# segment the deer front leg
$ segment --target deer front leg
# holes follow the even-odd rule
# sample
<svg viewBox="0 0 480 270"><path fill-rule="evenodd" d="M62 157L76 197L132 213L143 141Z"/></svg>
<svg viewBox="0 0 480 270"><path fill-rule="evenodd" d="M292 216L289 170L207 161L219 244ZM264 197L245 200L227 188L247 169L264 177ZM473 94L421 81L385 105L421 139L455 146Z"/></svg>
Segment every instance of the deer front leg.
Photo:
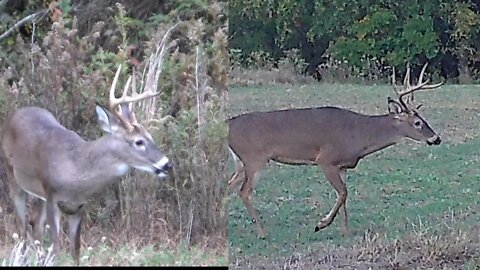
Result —
<svg viewBox="0 0 480 270"><path fill-rule="evenodd" d="M235 165L235 167L234 171L230 177L227 185L229 190L230 189L234 187L241 178L241 175L245 173L243 164L240 160L238 156L229 148L230 152L233 157Z"/></svg>
<svg viewBox="0 0 480 270"><path fill-rule="evenodd" d="M235 170L230 177L227 185L228 189L231 189L240 181L238 180L242 179L242 175L244 172L244 171L242 166L237 164Z"/></svg>
<svg viewBox="0 0 480 270"><path fill-rule="evenodd" d="M9 184L9 189L11 198L12 198L17 218L19 222L19 228L20 236L26 239L27 235L26 220L27 215L26 200L27 193L16 184L15 175L14 177L13 167L6 163L5 164L5 170Z"/></svg>
<svg viewBox="0 0 480 270"><path fill-rule="evenodd" d="M334 166L322 166L325 176L330 183L334 187L337 194L337 199L335 204L331 210L321 221L315 228L315 232L316 232L326 227L332 223L340 208L340 207L344 206L345 222L346 224L347 219L345 203L347 198L347 191L346 186L341 176L341 170Z"/></svg>
<svg viewBox="0 0 480 270"><path fill-rule="evenodd" d="M50 229L50 234L53 247L53 255L57 255L60 249L59 235L60 231L60 221L61 213L59 208L57 204L53 201L51 197L47 199L46 206L46 212L47 224L49 225Z"/></svg>
<svg viewBox="0 0 480 270"><path fill-rule="evenodd" d="M25 239L26 239L27 235L26 220L27 211L26 206L26 197L27 193L22 190L18 189L12 192L13 201L18 220L19 220L20 224L19 228L21 236Z"/></svg>
<svg viewBox="0 0 480 270"><path fill-rule="evenodd" d="M41 242L43 239L43 235L45 226L46 218L46 204L44 200L39 199L39 204L36 216L35 217L31 223L35 241L36 240L38 240Z"/></svg>
<svg viewBox="0 0 480 270"><path fill-rule="evenodd" d="M74 213L69 215L68 217L69 233L70 247L70 251L75 260L76 264L79 265L80 263L80 252L81 240L80 236L81 232L81 223L83 215L83 205L78 208L78 210Z"/></svg>

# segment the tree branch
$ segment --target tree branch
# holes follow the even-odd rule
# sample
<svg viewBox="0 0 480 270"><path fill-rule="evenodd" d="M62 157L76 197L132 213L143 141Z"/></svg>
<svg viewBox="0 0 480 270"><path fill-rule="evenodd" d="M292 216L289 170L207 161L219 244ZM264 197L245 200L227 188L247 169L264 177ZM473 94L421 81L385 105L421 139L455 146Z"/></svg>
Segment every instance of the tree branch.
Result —
<svg viewBox="0 0 480 270"><path fill-rule="evenodd" d="M26 17L19 21L9 29L1 35L0 36L0 41L4 39L21 26L30 21L32 21L38 16L43 16L48 13L49 10L48 9L44 9L42 10L37 12Z"/></svg>

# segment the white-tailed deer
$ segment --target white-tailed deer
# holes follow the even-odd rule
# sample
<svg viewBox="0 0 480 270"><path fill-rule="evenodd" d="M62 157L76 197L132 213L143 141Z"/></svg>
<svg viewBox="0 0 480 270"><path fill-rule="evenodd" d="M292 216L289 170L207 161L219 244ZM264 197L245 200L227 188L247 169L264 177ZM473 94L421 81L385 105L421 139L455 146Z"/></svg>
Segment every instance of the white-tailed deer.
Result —
<svg viewBox="0 0 480 270"><path fill-rule="evenodd" d="M126 94L130 89L131 76L127 81L121 98L115 98L115 89L122 66L119 66L110 90L108 110L98 104L96 109L99 125L108 134L94 141L86 141L74 132L63 127L48 110L36 107L22 107L8 116L3 126L2 148L5 157L6 169L11 194L20 223L21 234L25 237L27 233L26 224L27 220L26 197L27 193L41 199L41 209L35 220L33 228L35 239L42 238L45 220L50 227L50 232L54 254L58 253L59 247L60 218L63 211L68 217L70 249L78 265L80 257L80 235L83 206L92 195L101 191L127 173L128 169L132 167L155 174L162 178L166 177L173 165L157 146L149 133L135 118L133 107L134 102L155 97L161 93L149 88L139 95L133 84L131 97Z"/></svg>
<svg viewBox="0 0 480 270"><path fill-rule="evenodd" d="M355 168L360 159L370 154L395 144L402 138L408 138L418 141L423 141L430 145L440 145L441 139L416 110L408 107L403 99L415 91L440 87L444 82L428 86L428 79L423 83L423 77L427 64L422 69L417 85L411 86L409 76L410 71L408 67L404 83L406 89L400 93L398 102L388 97L388 114L382 115L365 115L345 109L334 107L323 107L281 110L266 112L254 112L241 115L229 119L229 146L236 163L235 169L228 183L229 188L233 187L241 178L243 182L240 191L240 195L249 214L255 224L259 236L264 237L266 233L260 223L257 212L252 205L252 192L254 187L256 174L271 160L286 164L299 165L317 165L321 167L327 180L331 183L337 193L337 200L330 212L316 225L315 232L331 224L339 210L343 205L344 225L344 233L348 233L348 224L346 204L347 197L346 178L346 170Z"/></svg>

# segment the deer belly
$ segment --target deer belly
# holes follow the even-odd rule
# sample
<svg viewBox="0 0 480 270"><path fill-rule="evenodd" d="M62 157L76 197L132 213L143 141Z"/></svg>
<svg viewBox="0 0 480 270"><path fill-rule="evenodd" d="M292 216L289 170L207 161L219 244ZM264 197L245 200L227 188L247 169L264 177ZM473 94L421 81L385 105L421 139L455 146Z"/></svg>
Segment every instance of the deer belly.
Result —
<svg viewBox="0 0 480 270"><path fill-rule="evenodd" d="M281 157L276 157L271 159L277 162L292 165L314 165L315 163L314 161L301 159L297 159Z"/></svg>
<svg viewBox="0 0 480 270"><path fill-rule="evenodd" d="M301 147L296 147L293 145L285 146L281 149L277 149L271 159L278 162L287 164L296 165L310 165L315 164L315 153L310 151L306 149L302 149Z"/></svg>
<svg viewBox="0 0 480 270"><path fill-rule="evenodd" d="M18 171L14 169L14 176L17 184L26 192L33 196L41 199L45 201L46 200L46 196L42 185L40 181L34 177L28 175Z"/></svg>

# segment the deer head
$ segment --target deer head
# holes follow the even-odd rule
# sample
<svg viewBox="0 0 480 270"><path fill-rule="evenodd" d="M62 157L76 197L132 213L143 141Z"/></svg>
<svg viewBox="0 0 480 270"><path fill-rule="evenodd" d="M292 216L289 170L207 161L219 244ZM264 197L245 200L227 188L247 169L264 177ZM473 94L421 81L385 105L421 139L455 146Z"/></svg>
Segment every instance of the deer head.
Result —
<svg viewBox="0 0 480 270"><path fill-rule="evenodd" d="M165 177L172 168L172 164L169 160L158 148L149 132L136 120L133 103L146 99L154 97L160 94L160 90L156 92L151 89L146 90L140 95L135 88L135 83L133 84L131 97L127 94L133 77L130 76L124 88L123 95L119 98L115 98L115 89L122 66L119 66L112 84L109 97L108 109L97 104L96 111L99 124L102 129L116 138L116 142L113 147L117 149L120 156L125 155L123 160L127 161L127 165L142 170L153 173L162 178ZM125 170L129 168L121 165L119 170ZM135 81L135 75L134 73L133 81Z"/></svg>
<svg viewBox="0 0 480 270"><path fill-rule="evenodd" d="M413 94L415 91L432 89L440 87L444 82L436 83L438 84L428 85L429 80L423 81L423 77L428 63L422 67L417 84L412 86L410 82L410 68L408 64L404 82L403 89L398 88L395 83L395 70L393 70L392 81L394 92L399 95L397 102L389 96L387 101L389 113L393 115L397 120L396 124L399 129L403 130L405 136L418 141L426 141L428 145L437 145L441 143L441 139L430 126L427 121L419 115L418 110L423 104L418 105L415 109L410 106L414 101Z"/></svg>

